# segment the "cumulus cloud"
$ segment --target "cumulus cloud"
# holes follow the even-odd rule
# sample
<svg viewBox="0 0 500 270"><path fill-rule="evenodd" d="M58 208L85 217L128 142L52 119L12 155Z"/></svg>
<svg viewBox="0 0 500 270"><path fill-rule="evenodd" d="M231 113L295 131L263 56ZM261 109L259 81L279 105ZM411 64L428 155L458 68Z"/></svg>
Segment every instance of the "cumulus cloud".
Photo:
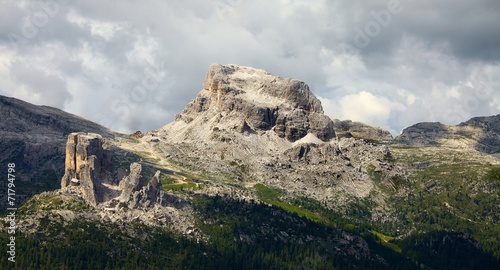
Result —
<svg viewBox="0 0 500 270"><path fill-rule="evenodd" d="M366 91L361 91L361 92L344 96L336 102L330 102L321 97L322 103L325 108L325 113L331 116L335 116L341 119L348 119L366 123L370 123L375 126L388 127L391 114L403 111L406 107L402 104L392 101L385 97L375 95ZM394 133L396 131L390 130Z"/></svg>
<svg viewBox="0 0 500 270"><path fill-rule="evenodd" d="M152 130L169 122L200 90L207 69L211 63L232 63L262 68L283 77L292 77L305 81L321 99L327 113L333 118L356 120L384 127L396 133L405 127L419 121L440 121L454 125L473 116L500 114L499 66L500 54L500 4L497 0L419 1L402 0L348 1L314 1L280 0L259 1L237 0L138 1L124 0L118 4L112 1L50 1L4 0L0 13L0 93L40 104L55 106L124 132ZM358 41L366 41L361 48Z"/></svg>

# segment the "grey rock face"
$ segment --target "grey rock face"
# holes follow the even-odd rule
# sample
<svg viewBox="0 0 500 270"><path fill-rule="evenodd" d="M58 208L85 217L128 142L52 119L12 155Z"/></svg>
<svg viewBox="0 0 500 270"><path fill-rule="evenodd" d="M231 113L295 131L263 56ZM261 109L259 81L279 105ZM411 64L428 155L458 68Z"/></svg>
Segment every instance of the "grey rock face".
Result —
<svg viewBox="0 0 500 270"><path fill-rule="evenodd" d="M156 203L162 204L162 198L164 195L160 180L160 171L157 171L147 185L138 191L133 194L133 198L130 202L129 207L132 208L137 208L141 205L144 209L150 207Z"/></svg>
<svg viewBox="0 0 500 270"><path fill-rule="evenodd" d="M188 205L187 201L178 197L174 195L165 193L162 187L160 176L160 171L157 171L148 184L141 189L133 193L133 197L129 202L129 208L133 209L140 208L147 209L152 207L155 205L168 206L172 206L176 208L183 208Z"/></svg>
<svg viewBox="0 0 500 270"><path fill-rule="evenodd" d="M470 128L482 130L482 134L479 133L471 134L477 138L476 150L483 152L492 154L493 153L500 154L500 113L499 115L486 117L476 117L458 125L458 127L465 128Z"/></svg>
<svg viewBox="0 0 500 270"><path fill-rule="evenodd" d="M184 110L176 119L189 123L201 113L223 114L221 121L230 121L234 119L243 119L250 129L257 131L274 130L279 136L292 142L301 139L309 133L314 133L320 140L327 141L335 137L335 132L333 128L333 123L324 113L320 102L312 93L304 82L292 79L286 79L272 75L264 71L240 66L215 64L210 67L205 80L202 91Z"/></svg>
<svg viewBox="0 0 500 270"><path fill-rule="evenodd" d="M120 182L119 187L122 191L119 198L120 202L125 202L129 201L131 195L141 187L143 186L143 178L141 174L142 170L142 166L138 163L132 163L130 166L130 174L122 179Z"/></svg>
<svg viewBox="0 0 500 270"><path fill-rule="evenodd" d="M427 145L436 144L440 138L441 139L448 135L448 128L444 125L440 123L436 122L430 123L419 123L407 128L403 130L402 134L395 138L398 142L414 146L425 146Z"/></svg>
<svg viewBox="0 0 500 270"><path fill-rule="evenodd" d="M390 132L384 129L377 127L373 127L359 122L355 122L348 120L343 121L336 119L334 121L334 128L339 138L351 138L351 137L373 141L389 141L394 140Z"/></svg>
<svg viewBox="0 0 500 270"><path fill-rule="evenodd" d="M278 135L280 137L285 138L292 142L296 141L306 136L309 132L316 135L320 140L327 141L335 137L335 133L333 129L333 122L325 115L313 112L312 114L302 109L294 109L290 114L280 115L274 130Z"/></svg>
<svg viewBox="0 0 500 270"><path fill-rule="evenodd" d="M79 186L84 200L95 206L102 201L103 197L102 190L102 180L107 177L106 169L107 170L113 167L103 148L102 136L98 134L73 133L68 136L66 148L65 174L62 179L61 184L61 188L65 188L71 185Z"/></svg>
<svg viewBox="0 0 500 270"><path fill-rule="evenodd" d="M413 146L433 146L451 139L459 139L464 138L476 141L475 142L474 149L478 151L490 154L499 153L500 151L500 115L485 117L476 117L469 120L458 125L454 126L445 125L440 123L419 123L407 128L403 130L402 134L398 136L395 140L400 143Z"/></svg>

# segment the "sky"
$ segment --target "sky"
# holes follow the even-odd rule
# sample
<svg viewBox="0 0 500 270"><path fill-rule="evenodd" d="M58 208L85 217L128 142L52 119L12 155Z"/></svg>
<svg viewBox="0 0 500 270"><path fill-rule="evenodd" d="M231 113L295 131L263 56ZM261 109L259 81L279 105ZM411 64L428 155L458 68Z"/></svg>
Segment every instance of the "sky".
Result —
<svg viewBox="0 0 500 270"><path fill-rule="evenodd" d="M260 68L279 76L299 79L307 83L322 103L325 113L334 119L358 121L385 128L397 136L404 128L416 123L437 121L447 124L458 124L472 117L500 114L500 0L372 0L330 0L217 0L213 1L199 0L0 0L0 95L15 97L36 104L56 107L122 132L149 131L169 123L201 89L207 71L211 63L235 64Z"/></svg>

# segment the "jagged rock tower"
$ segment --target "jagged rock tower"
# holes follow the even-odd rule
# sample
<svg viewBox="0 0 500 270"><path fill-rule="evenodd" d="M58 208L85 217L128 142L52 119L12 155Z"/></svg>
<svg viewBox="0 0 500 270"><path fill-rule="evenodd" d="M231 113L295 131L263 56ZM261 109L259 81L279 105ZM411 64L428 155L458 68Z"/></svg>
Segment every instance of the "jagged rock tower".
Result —
<svg viewBox="0 0 500 270"><path fill-rule="evenodd" d="M165 206L169 203L176 203L177 199L167 194L163 191L160 179L160 171L157 171L153 178L149 181L148 185L144 185L144 180L142 174L142 168L141 164L135 162L130 164L130 173L123 177L117 173L112 163L111 158L112 152L104 146L104 139L98 134L88 133L73 133L68 136L66 150L65 173L61 181L61 189L73 189L87 202L91 205L96 206L100 205L113 206L117 205L119 202L128 204L130 208L136 208L140 207L145 208L151 207L157 204Z"/></svg>
<svg viewBox="0 0 500 270"><path fill-rule="evenodd" d="M102 136L98 134L88 133L73 133L68 136L68 140L66 146L65 173L61 182L61 187L65 188L69 186L79 186L83 197L86 201L93 205L97 205L100 201L100 189L101 181L96 180L104 177L103 168L109 168L109 163L102 145Z"/></svg>

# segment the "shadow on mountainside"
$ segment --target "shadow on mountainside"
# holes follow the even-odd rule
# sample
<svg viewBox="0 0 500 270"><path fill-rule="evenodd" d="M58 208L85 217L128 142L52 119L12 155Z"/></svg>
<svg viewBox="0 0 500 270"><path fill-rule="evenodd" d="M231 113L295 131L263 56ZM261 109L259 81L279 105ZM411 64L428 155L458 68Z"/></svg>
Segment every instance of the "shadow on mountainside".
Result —
<svg viewBox="0 0 500 270"><path fill-rule="evenodd" d="M494 154L500 152L500 113L499 115L486 117L475 117L463 123L459 124L459 126L466 127L471 127L478 128L484 132L477 140L475 147L476 150L482 152L489 154Z"/></svg>

